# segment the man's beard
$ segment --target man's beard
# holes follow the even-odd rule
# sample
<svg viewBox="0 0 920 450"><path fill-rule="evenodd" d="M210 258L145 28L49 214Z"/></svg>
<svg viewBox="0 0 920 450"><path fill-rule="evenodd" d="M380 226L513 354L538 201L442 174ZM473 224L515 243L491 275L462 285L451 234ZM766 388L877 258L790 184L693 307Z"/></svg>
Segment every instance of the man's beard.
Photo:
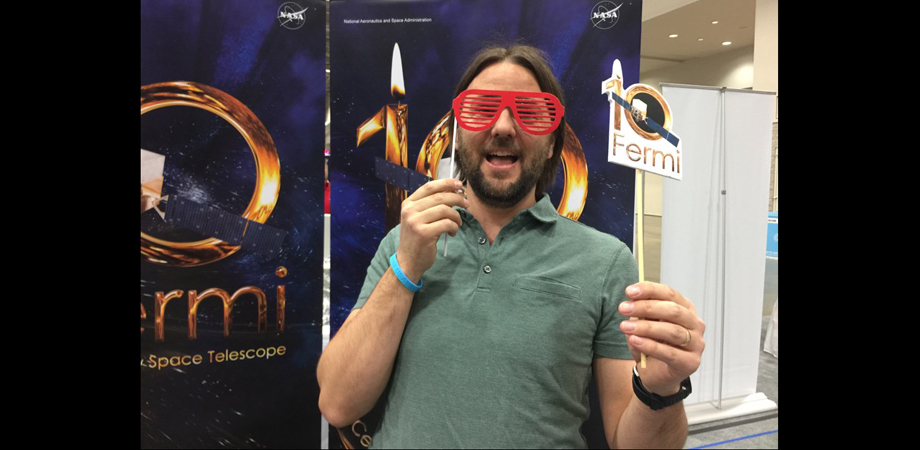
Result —
<svg viewBox="0 0 920 450"><path fill-rule="evenodd" d="M535 148L533 152L525 154L519 147L509 142L505 146L503 141L497 140L482 150L467 148L460 134L457 141L458 153L455 158L462 177L467 181L479 200L489 206L499 208L510 208L521 202L533 189L543 174L544 168L548 161L540 156L545 154L545 149ZM488 153L497 151L500 149L511 149L518 157L518 161L521 165L521 173L517 180L503 188L503 184L497 184L493 181L487 180L481 168L481 163Z"/></svg>

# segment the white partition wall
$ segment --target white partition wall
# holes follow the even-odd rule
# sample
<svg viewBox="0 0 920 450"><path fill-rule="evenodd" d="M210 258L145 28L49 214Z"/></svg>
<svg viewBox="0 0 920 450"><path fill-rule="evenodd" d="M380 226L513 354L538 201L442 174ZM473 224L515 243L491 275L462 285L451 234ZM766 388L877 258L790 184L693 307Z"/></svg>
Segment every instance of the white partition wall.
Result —
<svg viewBox="0 0 920 450"><path fill-rule="evenodd" d="M682 138L684 179L680 181L664 179L662 189L661 280L692 300L707 327L705 335L706 346L700 370L692 376L693 393L686 401L690 424L776 409L775 403L756 392L761 332L771 143L775 102L773 93L694 86L662 84L662 93L668 101L674 120L673 131Z"/></svg>

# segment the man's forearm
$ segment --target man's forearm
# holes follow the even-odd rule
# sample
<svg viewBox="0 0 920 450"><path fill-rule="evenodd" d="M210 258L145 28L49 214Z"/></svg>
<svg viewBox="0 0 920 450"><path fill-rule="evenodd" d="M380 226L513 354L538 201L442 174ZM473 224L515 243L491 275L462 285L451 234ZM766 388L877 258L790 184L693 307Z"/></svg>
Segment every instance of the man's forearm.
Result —
<svg viewBox="0 0 920 450"><path fill-rule="evenodd" d="M652 410L633 395L628 407L624 412L618 424L614 442L610 443L611 448L683 448L688 432L688 425L683 402L657 411Z"/></svg>
<svg viewBox="0 0 920 450"><path fill-rule="evenodd" d="M321 356L317 370L317 379L320 386L319 407L329 422L338 427L349 425L371 410L387 385L411 305L414 294L403 286L389 268L380 280L365 304L353 318L342 326Z"/></svg>

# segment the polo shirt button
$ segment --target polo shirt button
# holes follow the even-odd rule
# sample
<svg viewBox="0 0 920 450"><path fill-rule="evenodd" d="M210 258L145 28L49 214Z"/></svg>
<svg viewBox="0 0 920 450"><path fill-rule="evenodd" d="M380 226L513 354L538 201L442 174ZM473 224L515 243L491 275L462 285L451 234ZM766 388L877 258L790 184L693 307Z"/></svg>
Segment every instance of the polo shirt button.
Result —
<svg viewBox="0 0 920 450"><path fill-rule="evenodd" d="M487 274L491 273L492 270L490 266L489 265L485 265L487 266L484 266L483 271Z"/></svg>
<svg viewBox="0 0 920 450"><path fill-rule="evenodd" d="M478 244L482 244L481 245L486 243L486 239L484 237L480 237L478 242L480 243Z"/></svg>

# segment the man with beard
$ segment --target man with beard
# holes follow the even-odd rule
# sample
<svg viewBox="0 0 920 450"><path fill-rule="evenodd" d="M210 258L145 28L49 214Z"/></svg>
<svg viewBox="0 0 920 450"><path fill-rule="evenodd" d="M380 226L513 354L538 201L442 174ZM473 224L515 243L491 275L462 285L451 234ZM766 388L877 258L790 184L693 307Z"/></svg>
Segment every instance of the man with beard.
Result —
<svg viewBox="0 0 920 450"><path fill-rule="evenodd" d="M335 427L347 427L367 413L387 389L381 423L373 438L373 447L416 448L455 447L586 448L580 428L589 415L587 389L591 375L596 379L608 444L612 447L682 447L687 434L687 422L681 401L689 392L689 375L699 368L704 328L691 302L665 285L637 282L637 268L628 248L615 238L558 215L544 191L551 186L561 155L564 131L562 90L539 49L517 45L507 48L488 48L476 55L457 87L454 112L459 121L457 159L462 180L436 179L417 190L402 204L401 223L384 238L370 267L359 300L319 361L320 410ZM450 235L449 255L443 256L444 234ZM637 365L640 352L647 355L647 367ZM458 192L465 180L467 199Z"/></svg>

